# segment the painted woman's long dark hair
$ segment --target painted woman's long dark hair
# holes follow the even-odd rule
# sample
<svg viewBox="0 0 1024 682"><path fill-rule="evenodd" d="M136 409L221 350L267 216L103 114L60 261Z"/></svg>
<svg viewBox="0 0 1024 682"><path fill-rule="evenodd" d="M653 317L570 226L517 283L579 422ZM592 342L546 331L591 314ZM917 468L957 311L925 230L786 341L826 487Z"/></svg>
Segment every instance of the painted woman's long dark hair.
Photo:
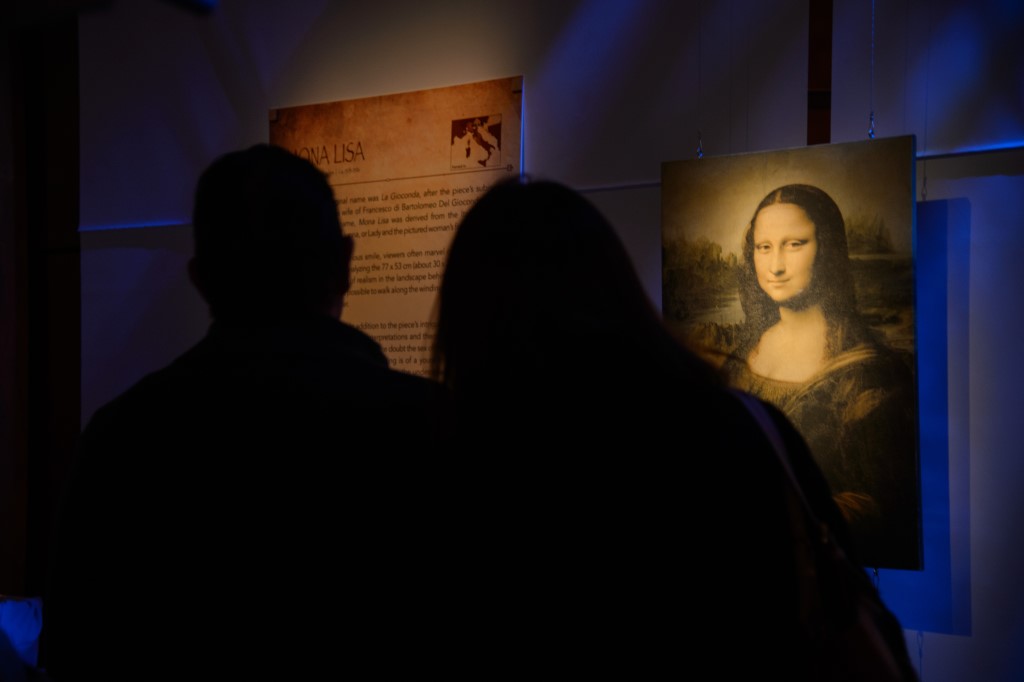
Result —
<svg viewBox="0 0 1024 682"><path fill-rule="evenodd" d="M858 312L843 216L835 201L819 187L803 184L790 184L771 190L758 205L747 228L743 243L743 266L740 276L740 300L746 321L738 352L741 357L746 357L766 330L779 320L779 304L770 298L758 284L754 261L754 225L760 211L771 204L791 204L802 209L815 227L817 248L810 287L802 296L808 304L821 304L827 326L827 352L831 357L867 340L870 335Z"/></svg>

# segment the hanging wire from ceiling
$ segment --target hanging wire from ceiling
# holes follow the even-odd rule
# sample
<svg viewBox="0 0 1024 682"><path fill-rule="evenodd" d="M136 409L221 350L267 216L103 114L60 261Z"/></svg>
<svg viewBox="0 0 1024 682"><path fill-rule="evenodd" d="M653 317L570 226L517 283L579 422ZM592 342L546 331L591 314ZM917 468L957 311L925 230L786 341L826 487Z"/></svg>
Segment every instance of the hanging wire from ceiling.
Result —
<svg viewBox="0 0 1024 682"><path fill-rule="evenodd" d="M931 76L931 59L932 55L931 34L931 15L929 12L926 16L926 61L925 76L924 99L924 125L922 145L922 155L927 155L928 143L929 83ZM928 191L928 168L927 157L921 164L922 175L921 196L921 202L927 201Z"/></svg>
<svg viewBox="0 0 1024 682"><path fill-rule="evenodd" d="M875 127L874 85L875 77L875 43L876 13L875 0L871 0L870 53L869 97L869 122L868 137L873 140L876 134Z"/></svg>
<svg viewBox="0 0 1024 682"><path fill-rule="evenodd" d="M704 155L702 140L702 133L699 126L702 119L702 106L703 102L702 95L702 33L703 13L701 10L700 3L698 3L697 31L698 29L697 52L697 114L698 124L696 157L701 160Z"/></svg>

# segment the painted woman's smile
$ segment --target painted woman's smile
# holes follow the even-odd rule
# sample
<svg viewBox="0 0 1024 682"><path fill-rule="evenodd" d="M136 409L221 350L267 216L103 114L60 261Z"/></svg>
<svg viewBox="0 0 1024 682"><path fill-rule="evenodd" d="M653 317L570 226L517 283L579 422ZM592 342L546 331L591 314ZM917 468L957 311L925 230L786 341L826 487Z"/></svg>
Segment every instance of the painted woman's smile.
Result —
<svg viewBox="0 0 1024 682"><path fill-rule="evenodd" d="M758 213L754 226L754 264L759 286L776 302L783 305L809 287L813 277L813 267L817 249L816 229L804 210L796 205L783 203L766 206Z"/></svg>

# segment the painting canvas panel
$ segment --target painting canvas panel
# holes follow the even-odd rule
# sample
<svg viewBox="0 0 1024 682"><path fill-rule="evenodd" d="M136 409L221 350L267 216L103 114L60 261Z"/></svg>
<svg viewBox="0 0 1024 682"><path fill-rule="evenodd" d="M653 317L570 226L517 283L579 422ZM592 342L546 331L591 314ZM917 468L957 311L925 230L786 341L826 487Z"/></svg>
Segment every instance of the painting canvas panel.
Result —
<svg viewBox="0 0 1024 682"><path fill-rule="evenodd" d="M664 162L662 168L663 311L666 322L678 336L719 369L729 384L748 391L781 408L805 438L851 528L863 565L876 568L921 569L921 550L914 286L914 136L906 136L777 151Z"/></svg>

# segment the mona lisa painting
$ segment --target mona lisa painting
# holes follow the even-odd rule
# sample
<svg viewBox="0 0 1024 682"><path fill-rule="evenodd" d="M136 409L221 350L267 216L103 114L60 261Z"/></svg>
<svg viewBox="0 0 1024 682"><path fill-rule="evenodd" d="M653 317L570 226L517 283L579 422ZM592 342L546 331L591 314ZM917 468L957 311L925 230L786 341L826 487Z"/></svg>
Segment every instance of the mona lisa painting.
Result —
<svg viewBox="0 0 1024 682"><path fill-rule="evenodd" d="M829 483L836 502L850 526L865 567L920 570L921 542L913 255L915 138L908 136L769 152L667 162L662 165L663 312L666 321L680 337L717 367L729 384L753 393L780 408L803 435Z"/></svg>

